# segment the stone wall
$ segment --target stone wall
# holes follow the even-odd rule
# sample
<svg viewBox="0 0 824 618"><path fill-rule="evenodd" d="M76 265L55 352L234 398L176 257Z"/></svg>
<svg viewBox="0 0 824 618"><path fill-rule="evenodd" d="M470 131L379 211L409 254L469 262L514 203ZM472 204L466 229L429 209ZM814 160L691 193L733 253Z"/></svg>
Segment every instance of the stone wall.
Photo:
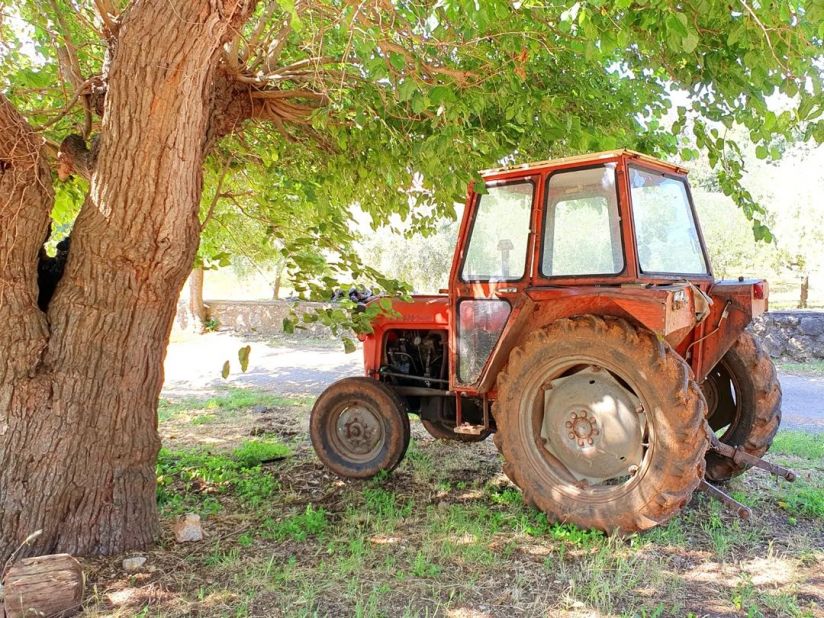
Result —
<svg viewBox="0 0 824 618"><path fill-rule="evenodd" d="M824 312L808 311L775 311L758 318L750 328L760 338L768 352L774 357L800 362L824 358ZM243 333L270 336L283 333L283 319L287 317L293 308L298 315L329 305L321 303L278 301L238 301L206 300L208 317L216 320L218 329ZM306 324L307 330L295 330L296 337L332 337L330 330L318 324Z"/></svg>
<svg viewBox="0 0 824 618"><path fill-rule="evenodd" d="M207 318L216 322L217 329L240 333L267 336L283 334L283 320L289 316L292 309L299 316L316 309L330 306L323 303L280 301L242 301L206 300ZM317 323L309 324L301 322L305 329L296 329L294 333L295 337L332 337L331 330Z"/></svg>
<svg viewBox="0 0 824 618"><path fill-rule="evenodd" d="M768 353L774 357L799 362L803 362L824 358L824 312L816 311L776 311L768 313L754 321L750 328L753 333L758 335Z"/></svg>

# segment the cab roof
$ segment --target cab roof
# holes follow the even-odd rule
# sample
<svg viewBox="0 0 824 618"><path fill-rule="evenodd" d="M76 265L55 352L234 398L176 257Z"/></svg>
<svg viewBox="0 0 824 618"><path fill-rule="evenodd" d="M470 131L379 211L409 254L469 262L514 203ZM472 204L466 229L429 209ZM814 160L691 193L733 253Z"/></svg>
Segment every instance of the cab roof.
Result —
<svg viewBox="0 0 824 618"><path fill-rule="evenodd" d="M655 164L667 168L676 173L683 174L687 173L687 169L653 157L628 149L619 149L615 150L605 151L542 161L487 169L480 172L481 176L489 176L507 172L545 169L577 163L597 162L606 159L613 159L623 157Z"/></svg>

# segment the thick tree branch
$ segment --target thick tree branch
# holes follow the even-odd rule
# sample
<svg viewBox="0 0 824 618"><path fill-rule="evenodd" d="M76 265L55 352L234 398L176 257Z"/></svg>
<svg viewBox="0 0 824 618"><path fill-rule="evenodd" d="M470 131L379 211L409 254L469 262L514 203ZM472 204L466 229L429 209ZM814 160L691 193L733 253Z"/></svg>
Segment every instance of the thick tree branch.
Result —
<svg viewBox="0 0 824 618"><path fill-rule="evenodd" d="M3 352L0 368L0 382L11 375L17 377L28 375L39 362L47 341L48 332L45 317L38 307L37 262L49 229L49 216L54 200L50 171L42 153L43 142L6 98L0 92L0 228L3 232L0 238L0 323L4 324L0 332L0 348ZM0 435L2 435L3 415L0 408Z"/></svg>

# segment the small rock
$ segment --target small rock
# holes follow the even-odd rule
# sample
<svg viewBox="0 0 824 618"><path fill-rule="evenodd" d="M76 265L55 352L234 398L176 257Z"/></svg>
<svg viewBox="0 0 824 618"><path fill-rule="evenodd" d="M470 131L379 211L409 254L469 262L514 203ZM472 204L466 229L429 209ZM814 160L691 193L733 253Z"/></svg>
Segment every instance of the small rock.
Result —
<svg viewBox="0 0 824 618"><path fill-rule="evenodd" d="M199 515L192 513L188 513L179 517L174 527L175 538L178 543L202 541L204 535Z"/></svg>
<svg viewBox="0 0 824 618"><path fill-rule="evenodd" d="M147 561L147 558L143 556L137 556L124 559L122 563L123 569L128 572L136 572L140 570L144 565Z"/></svg>

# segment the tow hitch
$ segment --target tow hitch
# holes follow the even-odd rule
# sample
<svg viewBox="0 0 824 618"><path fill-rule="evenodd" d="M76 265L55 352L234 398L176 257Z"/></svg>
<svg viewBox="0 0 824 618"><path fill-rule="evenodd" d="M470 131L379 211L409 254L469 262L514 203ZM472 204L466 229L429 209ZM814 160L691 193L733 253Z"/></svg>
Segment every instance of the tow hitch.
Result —
<svg viewBox="0 0 824 618"><path fill-rule="evenodd" d="M721 442L706 422L704 428L710 442L710 448L721 455L731 459L737 464L741 464L762 469L774 475L791 482L795 481L797 477L796 472L766 461L747 452L740 447L735 447ZM721 489L709 483L703 479L698 488L726 505L735 509L738 516L742 519L749 519L752 513L751 509L737 501Z"/></svg>

